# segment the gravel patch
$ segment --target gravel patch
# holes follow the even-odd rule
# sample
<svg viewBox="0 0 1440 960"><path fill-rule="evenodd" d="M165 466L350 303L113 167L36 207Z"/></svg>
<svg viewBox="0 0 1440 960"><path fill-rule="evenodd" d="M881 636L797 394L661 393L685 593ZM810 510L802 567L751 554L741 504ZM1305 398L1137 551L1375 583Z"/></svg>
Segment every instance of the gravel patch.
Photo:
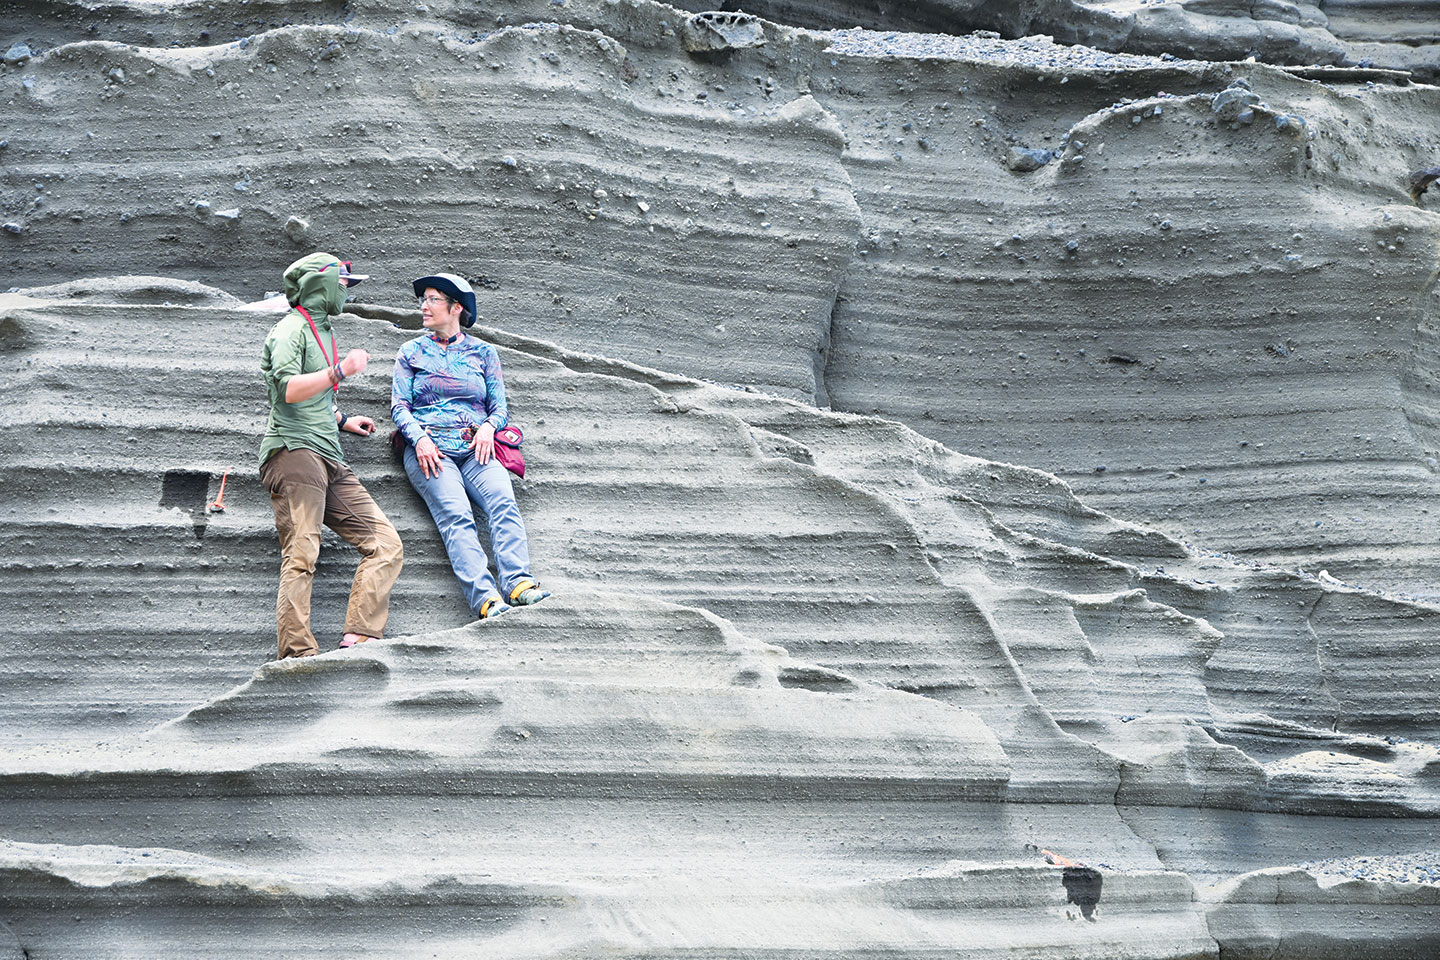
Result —
<svg viewBox="0 0 1440 960"><path fill-rule="evenodd" d="M963 36L854 29L821 32L832 41L826 52L843 55L867 57L977 61L997 64L1081 71L1096 70L1153 69L1158 66L1176 63L1175 59L1137 55L1111 53L1084 46L1056 44L1049 36L1034 36L1011 40L1001 39L997 33L980 32Z"/></svg>
<svg viewBox="0 0 1440 960"><path fill-rule="evenodd" d="M1300 867L1317 876L1395 883L1418 883L1440 885L1440 849L1407 854L1360 856L1302 863Z"/></svg>

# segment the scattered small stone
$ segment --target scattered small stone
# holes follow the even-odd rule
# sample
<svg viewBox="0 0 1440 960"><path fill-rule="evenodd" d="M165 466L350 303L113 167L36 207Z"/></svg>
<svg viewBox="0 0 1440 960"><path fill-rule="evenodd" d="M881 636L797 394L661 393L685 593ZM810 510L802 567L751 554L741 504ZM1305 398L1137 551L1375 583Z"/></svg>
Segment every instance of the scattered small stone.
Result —
<svg viewBox="0 0 1440 960"><path fill-rule="evenodd" d="M1173 223L1168 219L1160 221L1159 229L1163 231L1169 231L1173 229Z"/></svg>
<svg viewBox="0 0 1440 960"><path fill-rule="evenodd" d="M108 71L107 77L118 84L124 84L126 80L126 76L123 68L117 66Z"/></svg>
<svg viewBox="0 0 1440 960"><path fill-rule="evenodd" d="M202 217L207 217L212 213L212 208L209 202L201 200L194 203L193 208L196 214Z"/></svg>
<svg viewBox="0 0 1440 960"><path fill-rule="evenodd" d="M514 170L518 168L518 162L515 157L506 154L501 161L502 165L509 169Z"/></svg>
<svg viewBox="0 0 1440 960"><path fill-rule="evenodd" d="M15 235L20 235L23 231L21 224L12 221L3 224L0 228L9 233Z"/></svg>
<svg viewBox="0 0 1440 960"><path fill-rule="evenodd" d="M234 183L233 188L236 192L246 192L250 186L250 182L247 180L242 180Z"/></svg>
<svg viewBox="0 0 1440 960"><path fill-rule="evenodd" d="M285 224L284 229L286 234L292 241L299 242L304 239L308 231L309 225L307 221L297 216L290 216Z"/></svg>
<svg viewBox="0 0 1440 960"><path fill-rule="evenodd" d="M241 218L241 211L238 207L215 212L213 217L218 220L233 222Z"/></svg>

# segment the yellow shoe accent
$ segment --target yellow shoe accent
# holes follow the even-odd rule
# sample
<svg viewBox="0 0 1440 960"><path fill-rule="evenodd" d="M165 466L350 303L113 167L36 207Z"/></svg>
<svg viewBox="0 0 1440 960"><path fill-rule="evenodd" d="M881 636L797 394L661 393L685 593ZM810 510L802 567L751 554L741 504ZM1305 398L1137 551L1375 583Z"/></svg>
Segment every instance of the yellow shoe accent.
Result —
<svg viewBox="0 0 1440 960"><path fill-rule="evenodd" d="M533 587L538 587L538 582L528 578L519 581L509 594L509 600L514 601L522 592Z"/></svg>

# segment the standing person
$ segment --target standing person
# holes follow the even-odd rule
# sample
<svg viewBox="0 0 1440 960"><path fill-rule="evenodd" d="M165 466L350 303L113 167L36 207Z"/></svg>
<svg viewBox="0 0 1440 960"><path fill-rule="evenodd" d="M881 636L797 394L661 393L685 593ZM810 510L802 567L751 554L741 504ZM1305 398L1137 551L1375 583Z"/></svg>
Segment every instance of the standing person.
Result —
<svg viewBox="0 0 1440 960"><path fill-rule="evenodd" d="M347 287L366 278L349 272L349 263L317 252L294 262L284 273L285 294L292 308L271 329L263 347L261 363L269 394L270 415L259 453L261 479L271 496L282 557L277 604L278 658L313 656L319 649L309 624L313 575L320 551L322 522L352 544L362 556L352 584L341 648L384 636L390 592L403 564L403 549L397 532L344 461L338 430L369 436L376 430L372 418L342 414L335 405L342 382L366 371L368 352L352 348L340 359L332 322L344 303Z"/></svg>
<svg viewBox="0 0 1440 960"><path fill-rule="evenodd" d="M531 576L526 532L514 496L509 474L494 456L495 432L507 425L508 411L499 357L494 347L460 330L474 324L476 305L472 286L454 273L417 278L413 283L427 333L403 344L394 365L391 418L405 439L404 462L410 482L425 501L437 525L469 606L480 620L495 616L515 605L532 605L549 596ZM487 518L500 583L491 575L471 501Z"/></svg>

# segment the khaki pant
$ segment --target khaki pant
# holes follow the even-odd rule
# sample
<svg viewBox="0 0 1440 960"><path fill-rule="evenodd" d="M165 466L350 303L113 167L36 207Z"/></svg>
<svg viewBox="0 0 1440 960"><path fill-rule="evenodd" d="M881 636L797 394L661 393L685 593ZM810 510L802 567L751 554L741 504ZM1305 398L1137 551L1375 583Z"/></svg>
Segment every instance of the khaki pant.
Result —
<svg viewBox="0 0 1440 960"><path fill-rule="evenodd" d="M260 476L271 497L282 554L281 574L276 607L279 658L314 655L319 649L309 623L313 576L320 551L322 522L355 547L361 556L350 594L344 631L372 637L382 637L388 616L389 595L403 564L403 547L396 531L349 467L331 461L308 449L278 451L261 466Z"/></svg>

